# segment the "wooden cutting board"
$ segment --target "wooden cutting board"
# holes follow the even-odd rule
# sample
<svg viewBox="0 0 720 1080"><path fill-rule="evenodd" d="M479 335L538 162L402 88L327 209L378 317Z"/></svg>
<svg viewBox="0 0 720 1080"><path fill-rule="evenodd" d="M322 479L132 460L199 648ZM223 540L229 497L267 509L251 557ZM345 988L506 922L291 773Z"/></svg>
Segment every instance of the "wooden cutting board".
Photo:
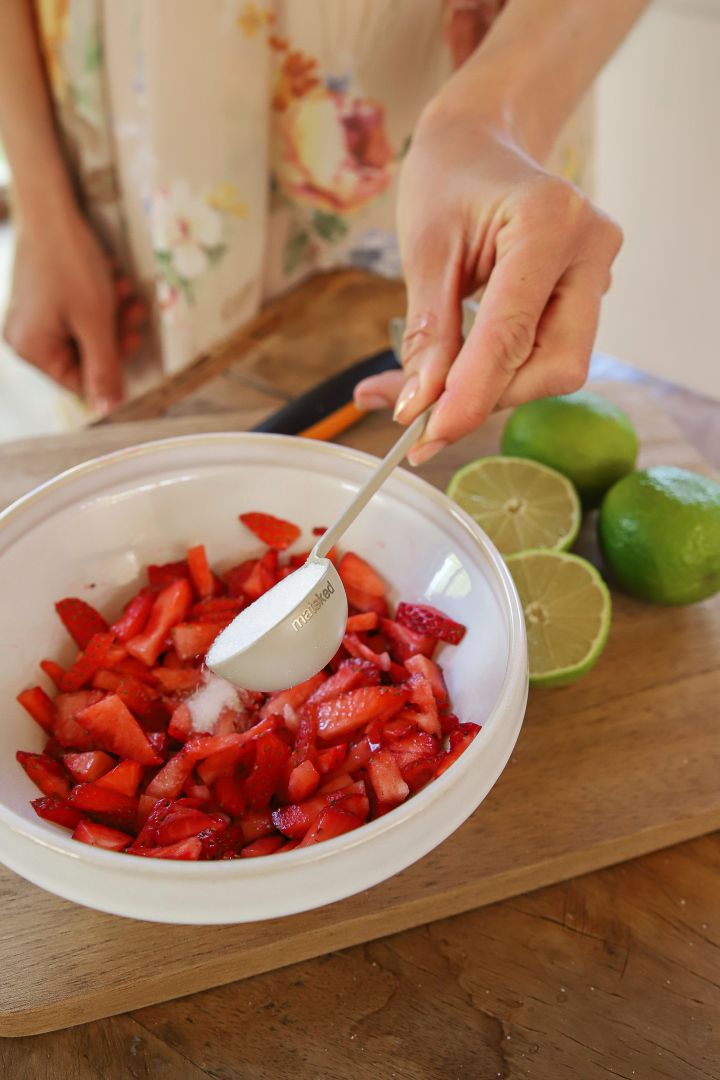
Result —
<svg viewBox="0 0 720 1080"><path fill-rule="evenodd" d="M583 682L561 690L532 692L520 741L500 781L472 818L437 850L401 874L363 894L305 915L242 926L202 928L164 926L101 915L53 897L0 868L0 1035L25 1035L64 1027L182 995L381 936L606 866L720 828L720 669L720 597L689 609L652 608L616 593L613 626L606 651L596 670ZM65 437L16 443L0 449L0 500L3 504L63 467L129 443L186 431L246 428L275 406L271 398L242 413L116 425ZM706 472L705 466L673 425L635 386L613 383L595 387L625 407L637 425L643 444L643 463L675 463ZM474 455L496 451L502 417L495 417L483 430L421 471L431 482L443 486L454 468ZM343 441L380 453L393 438L388 422L375 416L348 433ZM591 520L578 549L597 562Z"/></svg>

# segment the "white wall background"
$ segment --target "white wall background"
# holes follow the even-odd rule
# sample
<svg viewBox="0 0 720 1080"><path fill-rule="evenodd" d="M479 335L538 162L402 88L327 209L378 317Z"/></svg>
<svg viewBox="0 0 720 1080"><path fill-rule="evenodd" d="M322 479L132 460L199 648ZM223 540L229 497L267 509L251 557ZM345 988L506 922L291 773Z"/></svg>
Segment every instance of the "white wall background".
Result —
<svg viewBox="0 0 720 1080"><path fill-rule="evenodd" d="M595 200L622 223L626 243L614 269L612 289L605 301L597 346L651 373L679 382L720 399L720 0L656 0L599 80L597 89Z"/></svg>

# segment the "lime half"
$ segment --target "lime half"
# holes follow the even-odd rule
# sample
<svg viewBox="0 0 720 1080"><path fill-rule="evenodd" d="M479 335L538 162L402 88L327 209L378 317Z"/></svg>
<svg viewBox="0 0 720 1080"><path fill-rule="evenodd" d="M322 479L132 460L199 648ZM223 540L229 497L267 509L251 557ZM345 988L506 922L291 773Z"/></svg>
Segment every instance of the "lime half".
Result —
<svg viewBox="0 0 720 1080"><path fill-rule="evenodd" d="M611 621L611 598L606 585L594 567L581 557L566 553L538 550L528 551L508 557L506 562L515 582L524 612L527 632L530 673L530 685L538 687L562 686L573 682L588 673L598 660L606 643Z"/></svg>
<svg viewBox="0 0 720 1080"><path fill-rule="evenodd" d="M510 457L483 457L468 464L453 475L447 490L447 495L456 502L480 525L503 555L537 548L564 550L571 546L577 535L581 518L580 502L572 483L555 470L532 460Z"/></svg>

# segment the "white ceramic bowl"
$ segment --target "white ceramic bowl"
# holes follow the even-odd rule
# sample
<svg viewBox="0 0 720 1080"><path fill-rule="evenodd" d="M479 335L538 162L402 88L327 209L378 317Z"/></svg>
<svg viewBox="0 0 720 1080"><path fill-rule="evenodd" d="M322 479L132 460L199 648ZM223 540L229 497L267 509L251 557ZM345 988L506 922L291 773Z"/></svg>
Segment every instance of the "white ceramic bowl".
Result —
<svg viewBox="0 0 720 1080"><path fill-rule="evenodd" d="M271 858L195 863L142 859L94 848L72 840L69 832L37 818L29 802L39 794L15 760L16 749L41 750L44 736L14 700L20 689L44 679L36 664L45 656L69 657L72 650L51 605L63 595L78 595L105 610L133 592L145 563L180 558L189 544L205 541L211 562L228 565L254 552L252 541L236 520L239 512L262 509L297 522L306 530L296 549L309 546L311 528L334 519L377 462L370 456L334 445L267 435L224 433L168 439L117 452L67 471L15 503L0 516L0 684L4 718L0 735L0 859L23 877L60 896L102 911L145 920L194 924L232 923L277 917L323 905L368 888L416 861L452 833L477 807L500 775L518 736L527 698L526 642L521 608L511 579L500 556L478 527L440 492L407 471L397 470L347 534L346 544L376 565L392 585L395 597L432 603L469 627L460 647L443 647L440 655L455 710L463 720L482 723L482 732L446 773L392 812L358 830L316 846Z"/></svg>

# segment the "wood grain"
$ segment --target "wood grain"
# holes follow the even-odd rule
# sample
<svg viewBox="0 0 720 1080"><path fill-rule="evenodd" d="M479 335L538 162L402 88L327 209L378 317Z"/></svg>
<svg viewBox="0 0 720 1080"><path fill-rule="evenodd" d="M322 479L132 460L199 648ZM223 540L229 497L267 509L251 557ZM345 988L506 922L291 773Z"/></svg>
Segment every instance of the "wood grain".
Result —
<svg viewBox="0 0 720 1080"><path fill-rule="evenodd" d="M523 732L510 764L493 792L461 830L417 865L367 893L319 911L262 924L217 928L178 928L127 921L87 911L43 893L7 871L0 872L0 901L4 915L0 931L0 1035L18 1035L77 1023L244 977L485 904L628 858L720 827L720 792L716 783L720 761L720 718L714 705L720 690L720 606L716 599L688 610L666 611L616 596L614 624L607 650L594 674L577 687L532 695ZM31 482L104 449L167 433L168 420L155 420L136 425L109 425L62 440L44 440L6 450L13 467L0 471L0 497L9 498L23 480ZM641 433L646 459L673 461L701 469L699 456L635 386L602 387L628 409ZM459 461L496 449L501 416L422 471L442 487ZM394 435L385 418L373 416L343 438L365 449L380 450ZM207 418L171 422L173 429L209 428ZM596 559L591 531L583 538L584 550ZM252 421L251 413L234 416L233 426Z"/></svg>

